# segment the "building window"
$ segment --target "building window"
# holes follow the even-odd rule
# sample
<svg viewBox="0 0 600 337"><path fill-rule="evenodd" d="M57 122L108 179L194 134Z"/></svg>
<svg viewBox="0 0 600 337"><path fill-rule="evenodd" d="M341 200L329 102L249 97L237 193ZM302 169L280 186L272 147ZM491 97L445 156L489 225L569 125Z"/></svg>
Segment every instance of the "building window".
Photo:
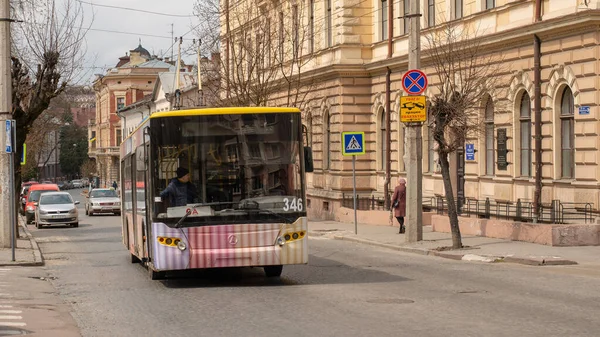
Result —
<svg viewBox="0 0 600 337"><path fill-rule="evenodd" d="M454 0L454 19L459 19L463 17L463 0Z"/></svg>
<svg viewBox="0 0 600 337"><path fill-rule="evenodd" d="M309 15L309 52L312 53L314 52L314 22L315 24L314 15L314 0L310 0Z"/></svg>
<svg viewBox="0 0 600 337"><path fill-rule="evenodd" d="M404 0L403 3L403 10L404 16L409 15L410 13L410 1L408 0ZM404 30L403 34L408 34L409 32L411 19L405 17L404 20L403 28ZM420 18L416 18L414 19L418 19Z"/></svg>
<svg viewBox="0 0 600 337"><path fill-rule="evenodd" d="M325 113L324 120L324 134L323 155L324 169L329 170L330 168L331 163L330 144L331 137L330 136L331 129L330 128L330 115L328 111Z"/></svg>
<svg viewBox="0 0 600 337"><path fill-rule="evenodd" d="M485 0L486 2L485 8L487 9L491 9L495 7L495 0Z"/></svg>
<svg viewBox="0 0 600 337"><path fill-rule="evenodd" d="M486 168L486 175L494 175L494 162L495 158L494 151L494 110L493 103L491 97L488 97L485 109L485 118L484 122L485 126L485 144L486 154L485 158Z"/></svg>
<svg viewBox="0 0 600 337"><path fill-rule="evenodd" d="M427 0L427 13L428 27L432 27L435 26L435 0Z"/></svg>
<svg viewBox="0 0 600 337"><path fill-rule="evenodd" d="M381 26L381 34L382 40L386 40L388 37L388 31L387 27L388 23L388 5L387 0L381 0L381 12L380 10L381 16L381 20L380 18Z"/></svg>
<svg viewBox="0 0 600 337"><path fill-rule="evenodd" d="M122 109L125 105L125 98L123 97L118 97L116 98L117 102L117 110L118 110Z"/></svg>
<svg viewBox="0 0 600 337"><path fill-rule="evenodd" d="M566 87L562 93L560 109L561 129L561 148L562 178L574 178L574 100L572 92L570 88Z"/></svg>
<svg viewBox="0 0 600 337"><path fill-rule="evenodd" d="M284 17L283 12L279 12L279 44L280 58L280 62L284 61L283 60L284 48Z"/></svg>
<svg viewBox="0 0 600 337"><path fill-rule="evenodd" d="M380 132L380 142L381 146L380 147L381 151L380 156L380 165L379 169L383 171L385 169L386 165L386 153L387 149L386 134L387 129L386 128L386 120L385 116L386 114L384 109L381 109L379 114Z"/></svg>
<svg viewBox="0 0 600 337"><path fill-rule="evenodd" d="M520 108L520 144L521 149L520 160L521 167L520 174L524 177L531 177L531 169L532 165L531 158L532 149L531 144L531 103L529 93L524 93L521 99Z"/></svg>
<svg viewBox="0 0 600 337"><path fill-rule="evenodd" d="M326 47L331 47L332 45L333 34L332 29L332 0L326 0L326 35L327 33L326 40Z"/></svg>
<svg viewBox="0 0 600 337"><path fill-rule="evenodd" d="M91 147L92 149L96 149L97 140L96 137L96 131L91 131L91 140L90 138Z"/></svg>
<svg viewBox="0 0 600 337"><path fill-rule="evenodd" d="M120 129L116 129L116 141L115 145L118 146L121 144L122 140L122 130Z"/></svg>
<svg viewBox="0 0 600 337"><path fill-rule="evenodd" d="M299 26L298 9L298 5L294 4L292 7L292 12L293 18L292 16L293 36L293 58L296 59L299 57Z"/></svg>

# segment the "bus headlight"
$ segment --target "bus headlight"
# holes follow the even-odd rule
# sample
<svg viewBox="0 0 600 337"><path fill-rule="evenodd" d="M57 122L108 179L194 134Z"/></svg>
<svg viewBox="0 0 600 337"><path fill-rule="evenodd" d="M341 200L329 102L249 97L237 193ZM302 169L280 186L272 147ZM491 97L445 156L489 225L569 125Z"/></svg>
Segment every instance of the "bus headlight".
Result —
<svg viewBox="0 0 600 337"><path fill-rule="evenodd" d="M185 243L185 242L179 240L177 243L177 247L180 251L184 251L188 248L187 247Z"/></svg>
<svg viewBox="0 0 600 337"><path fill-rule="evenodd" d="M286 241L285 238L280 236L280 237L277 238L276 244L281 245L279 246L283 246L284 245Z"/></svg>

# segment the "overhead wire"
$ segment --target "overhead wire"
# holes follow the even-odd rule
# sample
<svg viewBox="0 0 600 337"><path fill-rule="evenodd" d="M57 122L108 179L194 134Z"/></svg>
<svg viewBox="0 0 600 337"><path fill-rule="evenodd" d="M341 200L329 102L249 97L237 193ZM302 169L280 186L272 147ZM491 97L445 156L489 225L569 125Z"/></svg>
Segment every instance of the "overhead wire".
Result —
<svg viewBox="0 0 600 337"><path fill-rule="evenodd" d="M109 5L105 5L79 0L74 0L76 1L83 4L87 4L93 6L125 10L156 15L158 15L172 17L195 17L195 15L188 15L172 14L156 12L145 10L125 7Z"/></svg>

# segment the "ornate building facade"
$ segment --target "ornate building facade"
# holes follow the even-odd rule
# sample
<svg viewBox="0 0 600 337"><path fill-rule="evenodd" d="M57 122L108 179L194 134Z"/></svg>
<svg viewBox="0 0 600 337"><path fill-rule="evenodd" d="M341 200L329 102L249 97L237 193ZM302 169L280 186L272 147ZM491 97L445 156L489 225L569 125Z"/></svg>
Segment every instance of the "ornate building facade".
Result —
<svg viewBox="0 0 600 337"><path fill-rule="evenodd" d="M600 205L600 182L598 122L599 105L600 0L420 0L422 42L447 22L460 27L477 27L478 36L487 53L501 56L502 69L500 88L486 96L476 109L483 121L481 137L466 141L476 149L475 155L468 160L454 154L450 158L455 190L468 198L514 202L534 199L535 150L541 150L542 166L542 203L548 203L555 199L575 203L589 203L597 210ZM313 147L316 171L308 176L309 214L314 218L336 218L343 194L352 192L352 159L341 155L341 133L345 131L365 131L367 154L356 158L357 190L361 195L383 196L386 177L386 162L391 162L391 181L406 174L404 158L404 124L399 121L400 97L404 95L401 80L408 67L408 25L398 18L409 14L408 0L374 0L366 1L344 0L273 1L257 1L264 19L258 21L281 32L279 45L294 51L300 46L307 65L299 72L316 83L301 103L307 134L307 143ZM442 195L444 190L433 142L426 123L423 127L423 197ZM221 45L226 64L235 64L235 43L231 42L237 29L250 29L256 20L240 23L234 13L241 6L235 2L222 18L222 32L233 32ZM541 149L535 149L534 116L535 103L534 76L534 36L541 42L540 108L541 112ZM440 85L431 61L423 56L420 69L430 76L429 88L424 94L432 98ZM307 35L285 37L283 30L287 27L306 27ZM387 96L390 101L390 124L386 119ZM283 105L275 93L272 105ZM387 144L385 134L390 131L391 143ZM390 96L385 95L389 84ZM391 155L386 158L388 145Z"/></svg>
<svg viewBox="0 0 600 337"><path fill-rule="evenodd" d="M110 186L112 182L119 180L119 146L124 137L117 110L140 100L152 93L158 73L173 70L173 66L153 56L140 45L135 49L130 51L130 54L119 58L119 62L115 67L108 70L106 74L98 76L92 85L96 95L96 119L90 119L88 129L90 142L89 151L89 156L96 160L97 171L101 186Z"/></svg>

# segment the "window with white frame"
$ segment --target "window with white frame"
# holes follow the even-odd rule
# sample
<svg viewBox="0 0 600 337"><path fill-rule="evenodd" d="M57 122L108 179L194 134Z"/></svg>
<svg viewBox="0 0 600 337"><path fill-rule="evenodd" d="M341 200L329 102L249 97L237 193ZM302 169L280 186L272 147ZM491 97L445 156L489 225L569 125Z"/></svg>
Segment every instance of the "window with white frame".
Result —
<svg viewBox="0 0 600 337"><path fill-rule="evenodd" d="M574 107L574 100L572 92L570 88L566 87L561 95L560 108L561 136L561 161L562 165L561 176L563 178L574 178Z"/></svg>
<svg viewBox="0 0 600 337"><path fill-rule="evenodd" d="M313 53L314 51L314 29L315 25L314 10L314 0L310 0L309 11L309 53Z"/></svg>
<svg viewBox="0 0 600 337"><path fill-rule="evenodd" d="M385 168L387 157L386 158L387 142L386 133L387 129L386 126L385 109L380 109L379 116L380 132L380 136L379 138L381 146L380 147L381 151L380 156L380 163L379 168L380 170L384 170Z"/></svg>
<svg viewBox="0 0 600 337"><path fill-rule="evenodd" d="M292 7L292 15L293 37L293 58L295 59L299 57L299 17L298 6L299 5L295 4Z"/></svg>
<svg viewBox="0 0 600 337"><path fill-rule="evenodd" d="M408 0L404 0L403 3L403 10L404 16L409 15L410 15L410 1ZM407 34L409 33L411 18L406 18L406 16L404 20L403 29L404 29L403 34ZM413 18L416 19L420 19L417 17Z"/></svg>
<svg viewBox="0 0 600 337"><path fill-rule="evenodd" d="M326 11L325 15L326 23L326 34L327 32L326 41L326 47L331 47L332 45L333 39L332 24L332 14L333 16L332 9L332 0L326 0Z"/></svg>
<svg viewBox="0 0 600 337"><path fill-rule="evenodd" d="M485 0L485 9L490 9L495 8L495 0Z"/></svg>
<svg viewBox="0 0 600 337"><path fill-rule="evenodd" d="M381 33L381 39L382 41L388 39L388 4L387 0L381 0L380 3L381 4L380 17L381 27L380 25Z"/></svg>
<svg viewBox="0 0 600 337"><path fill-rule="evenodd" d="M463 0L453 0L454 2L453 15L454 15L453 19L459 19L463 17Z"/></svg>
<svg viewBox="0 0 600 337"><path fill-rule="evenodd" d="M494 162L495 158L494 147L494 110L493 103L491 97L488 97L486 104L485 111L485 116L484 120L485 128L485 146L486 152L485 160L486 170L485 168L486 175L494 175Z"/></svg>
<svg viewBox="0 0 600 337"><path fill-rule="evenodd" d="M427 0L427 23L428 27L432 27L435 26L435 0Z"/></svg>
<svg viewBox="0 0 600 337"><path fill-rule="evenodd" d="M327 110L324 115L324 125L323 129L324 133L323 142L323 169L328 170L330 169L331 162L330 147L330 143L331 137L330 135L331 131L330 114Z"/></svg>
<svg viewBox="0 0 600 337"><path fill-rule="evenodd" d="M531 136L531 104L530 97L526 91L522 96L520 104L519 120L520 134L520 175L523 177L531 177L532 160L531 153L532 155Z"/></svg>
<svg viewBox="0 0 600 337"><path fill-rule="evenodd" d="M116 100L117 106L117 110L119 110L124 107L125 107L125 97L117 97Z"/></svg>

